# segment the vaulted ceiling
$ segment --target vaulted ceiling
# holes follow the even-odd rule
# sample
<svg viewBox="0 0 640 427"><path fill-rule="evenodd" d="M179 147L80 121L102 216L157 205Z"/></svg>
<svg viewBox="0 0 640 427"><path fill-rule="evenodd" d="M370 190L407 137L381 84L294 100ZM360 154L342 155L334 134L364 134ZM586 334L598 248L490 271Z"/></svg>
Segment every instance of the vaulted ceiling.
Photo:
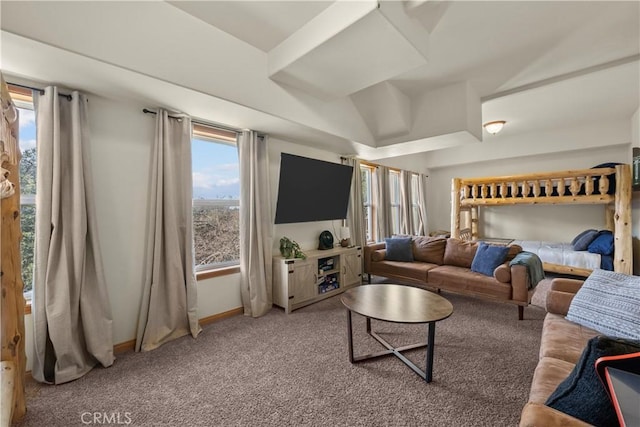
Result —
<svg viewBox="0 0 640 427"><path fill-rule="evenodd" d="M443 1L362 1L304 1L2 2L2 70L10 74L81 89L105 96L122 97L144 103L179 109L200 118L260 130L293 141L343 153L356 153L371 159L432 151L481 142L486 136L481 123L499 119L509 122L499 137L598 122L628 120L637 109L640 96L640 2Z"/></svg>

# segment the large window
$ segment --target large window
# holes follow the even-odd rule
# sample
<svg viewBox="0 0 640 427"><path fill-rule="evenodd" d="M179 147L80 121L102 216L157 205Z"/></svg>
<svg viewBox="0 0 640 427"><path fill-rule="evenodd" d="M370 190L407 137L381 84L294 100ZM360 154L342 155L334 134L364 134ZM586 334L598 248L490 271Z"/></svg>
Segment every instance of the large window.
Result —
<svg viewBox="0 0 640 427"><path fill-rule="evenodd" d="M419 179L420 179L418 174L411 174L411 211L413 227L412 231L414 235L418 235L420 226L419 199L419 195L418 191L419 187Z"/></svg>
<svg viewBox="0 0 640 427"><path fill-rule="evenodd" d="M364 221L366 236L366 241L370 242L374 240L373 230L373 226L372 193L372 179L373 167L366 165L361 165L362 196L364 216Z"/></svg>
<svg viewBox="0 0 640 427"><path fill-rule="evenodd" d="M15 87L10 87L11 97L18 108L19 116L19 145L22 157L19 166L20 206L20 220L22 236L21 241L21 267L25 296L27 300L31 299L32 290L34 259L36 196L36 175L37 169L36 146L36 127L31 90L25 90Z"/></svg>
<svg viewBox="0 0 640 427"><path fill-rule="evenodd" d="M239 264L239 198L240 194L239 167L235 133L223 131L194 124L192 143L193 203L193 224L196 270L201 271Z"/></svg>
<svg viewBox="0 0 640 427"><path fill-rule="evenodd" d="M400 218L401 214L400 197L400 172L396 170L390 170L389 173L390 205L391 207L391 222L392 230L390 230L392 234L400 234Z"/></svg>

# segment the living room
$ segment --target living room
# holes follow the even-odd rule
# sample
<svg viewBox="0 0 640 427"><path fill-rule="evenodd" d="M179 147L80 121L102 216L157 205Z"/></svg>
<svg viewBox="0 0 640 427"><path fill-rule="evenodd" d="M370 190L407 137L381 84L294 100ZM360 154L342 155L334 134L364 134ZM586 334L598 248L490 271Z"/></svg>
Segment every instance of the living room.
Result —
<svg viewBox="0 0 640 427"><path fill-rule="evenodd" d="M432 62L417 68L440 67L427 80L409 71L366 94L364 85L357 96L327 96L268 77L269 50L327 8L332 2L255 4L246 1L246 9L232 2L137 2L133 3L49 2L2 2L2 72L8 82L41 88L53 84L88 94L93 162L92 172L106 280L113 313L114 344L130 343L136 337L148 210L138 208L148 197L149 162L155 119L141 110L162 107L239 129L254 129L269 135L271 203L275 211L281 152L338 163L341 156L354 155L368 161L428 175L428 230L450 230L451 179L589 168L607 162L632 163L632 147L640 147L638 6L637 2L572 2L574 6L549 4L539 10L533 2L478 2L474 5L443 2L407 2L430 38ZM602 206L509 206L486 209L483 236L569 241L583 229L604 226ZM198 280L198 314L201 319L236 312L242 306L239 273ZM298 242L304 250L316 248L320 232L341 227L339 220L274 226L272 232L274 255L282 235ZM633 204L633 228L636 274L640 265L640 204L636 191ZM443 52L465 44L474 44L460 55L468 61L437 63ZM494 136L482 129L483 122L505 119L504 129ZM31 345L32 315L26 315L27 354ZM436 126L418 114L428 111L441 120ZM289 10L288 19L275 20L273 11ZM257 31L270 20L279 23L270 31ZM383 123L387 128L377 129L370 123ZM458 33L451 45L443 42Z"/></svg>

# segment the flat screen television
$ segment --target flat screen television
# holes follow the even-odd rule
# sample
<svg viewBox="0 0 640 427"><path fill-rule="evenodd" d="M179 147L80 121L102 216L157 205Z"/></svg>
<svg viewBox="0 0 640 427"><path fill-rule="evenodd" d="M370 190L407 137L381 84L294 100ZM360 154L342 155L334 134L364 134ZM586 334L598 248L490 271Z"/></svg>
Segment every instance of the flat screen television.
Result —
<svg viewBox="0 0 640 427"><path fill-rule="evenodd" d="M276 209L275 224L279 224L344 219L346 218L349 200L353 168L354 167L290 154L282 152L281 157L278 196Z"/></svg>

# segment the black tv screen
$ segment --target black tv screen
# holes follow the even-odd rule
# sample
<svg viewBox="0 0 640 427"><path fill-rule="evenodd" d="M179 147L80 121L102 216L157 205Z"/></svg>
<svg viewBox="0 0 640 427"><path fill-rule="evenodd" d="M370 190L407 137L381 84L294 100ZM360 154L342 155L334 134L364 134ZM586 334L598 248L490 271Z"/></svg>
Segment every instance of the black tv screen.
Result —
<svg viewBox="0 0 640 427"><path fill-rule="evenodd" d="M328 220L345 219L348 207L353 167L294 155L282 152L281 157L278 197L275 220L275 224L293 223Z"/></svg>

